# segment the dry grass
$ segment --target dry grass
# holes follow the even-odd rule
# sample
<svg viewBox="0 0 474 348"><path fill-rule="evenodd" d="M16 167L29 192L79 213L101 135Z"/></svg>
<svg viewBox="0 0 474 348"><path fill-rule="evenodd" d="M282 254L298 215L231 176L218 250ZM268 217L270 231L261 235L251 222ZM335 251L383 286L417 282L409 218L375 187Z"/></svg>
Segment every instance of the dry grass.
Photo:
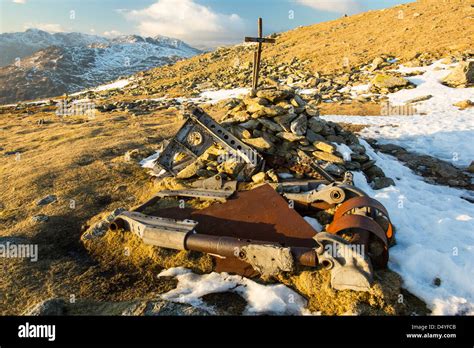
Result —
<svg viewBox="0 0 474 348"><path fill-rule="evenodd" d="M23 238L25 242L39 245L39 262L5 259L0 261L8 271L2 277L0 288L3 294L0 300L0 314L18 314L30 305L48 297L60 294L100 298L114 293L108 289L120 272L108 272L114 265L100 268L84 249L80 241L83 225L92 217L102 210L112 210L120 206L130 207L141 202L151 194L152 183L147 172L134 161L125 161L124 153L137 147L145 154L151 154L163 138L168 137L179 128L179 123L175 114L166 112L138 117L125 116L117 113L100 114L93 120L73 117L62 120L51 112L38 112L31 114L4 114L0 119L1 134L0 139L3 160L0 169L0 180L2 184L0 219L1 226L0 238L13 236ZM37 206L35 202L49 194L58 196L58 202L42 207ZM49 221L42 223L33 222L32 217L38 214L49 215ZM39 119L46 121L43 125L36 125ZM75 209L69 207L72 199L75 203ZM101 286L107 291L96 290ZM17 161L17 151L21 154Z"/></svg>

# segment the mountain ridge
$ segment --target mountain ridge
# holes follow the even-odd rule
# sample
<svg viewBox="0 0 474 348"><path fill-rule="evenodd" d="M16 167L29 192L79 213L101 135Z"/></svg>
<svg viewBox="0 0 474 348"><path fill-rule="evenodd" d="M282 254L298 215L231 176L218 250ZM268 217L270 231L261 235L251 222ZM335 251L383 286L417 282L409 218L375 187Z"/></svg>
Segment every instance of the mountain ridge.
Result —
<svg viewBox="0 0 474 348"><path fill-rule="evenodd" d="M159 35L154 37L144 37L136 35L124 35L110 39L93 35L78 33L62 33L52 34L36 29L30 29L22 33L0 34L0 55L4 61L8 60L7 51L11 59L12 51L19 54L12 64L0 67L0 103L5 103L59 95L66 93L71 93L112 81L120 77L129 75L155 67L173 63L184 58L188 58L202 52L180 40ZM28 55L20 56L31 50L35 51ZM15 49L9 50L9 46L15 46Z"/></svg>

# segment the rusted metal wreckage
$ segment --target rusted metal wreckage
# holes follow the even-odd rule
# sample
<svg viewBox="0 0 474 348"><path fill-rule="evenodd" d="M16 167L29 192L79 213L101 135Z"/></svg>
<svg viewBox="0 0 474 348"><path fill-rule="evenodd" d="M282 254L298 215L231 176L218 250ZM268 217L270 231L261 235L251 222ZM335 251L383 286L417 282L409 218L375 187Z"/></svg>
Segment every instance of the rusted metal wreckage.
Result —
<svg viewBox="0 0 474 348"><path fill-rule="evenodd" d="M298 165L319 174L321 180L293 180L263 185L248 191L237 191L237 181L247 181L252 174L265 169L265 158L255 150L240 141L203 111L197 108L190 113L182 127L156 160L155 171L174 176L198 159L211 145L218 144L242 163L236 181L226 181L219 175L195 181L190 189L160 191L155 197L133 211L120 214L111 225L111 230L123 230L133 232L147 244L178 250L191 250L210 254L215 257L215 271L228 272L250 277L257 275L272 276L280 272L294 272L299 266L327 268L331 270L331 285L336 289L368 290L373 280L373 269L386 267L388 259L388 248L393 238L393 230L388 213L384 206L353 185L351 172L347 172L340 181L330 175L311 158L301 152L296 160L285 165ZM151 216L141 213L145 208L163 197L190 197L220 202L203 209L160 208L158 216ZM298 212L332 209L334 215L331 223L327 224L322 231L316 231Z"/></svg>

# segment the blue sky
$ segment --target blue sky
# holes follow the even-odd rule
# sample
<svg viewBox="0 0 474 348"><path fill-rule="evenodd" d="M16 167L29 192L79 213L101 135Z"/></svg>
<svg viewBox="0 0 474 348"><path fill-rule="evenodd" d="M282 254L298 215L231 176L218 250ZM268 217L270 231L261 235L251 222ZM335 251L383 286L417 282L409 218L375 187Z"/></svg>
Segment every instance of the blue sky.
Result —
<svg viewBox="0 0 474 348"><path fill-rule="evenodd" d="M179 38L201 48L207 48L241 41L244 35L256 34L256 19L259 15L264 18L264 33L281 32L300 26L339 18L344 14L350 14L389 7L402 3L412 2L412 0L0 0L0 32L17 32L32 27L52 32L65 31L73 31L106 36L115 36L121 34L136 34L150 36L159 34Z"/></svg>

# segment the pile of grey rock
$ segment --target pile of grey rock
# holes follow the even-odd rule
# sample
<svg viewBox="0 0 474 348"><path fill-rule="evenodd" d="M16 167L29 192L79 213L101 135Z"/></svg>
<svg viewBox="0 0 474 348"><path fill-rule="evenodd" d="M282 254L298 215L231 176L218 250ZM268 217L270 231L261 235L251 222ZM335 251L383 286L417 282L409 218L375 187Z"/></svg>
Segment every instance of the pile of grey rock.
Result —
<svg viewBox="0 0 474 348"><path fill-rule="evenodd" d="M255 149L265 157L277 157L290 163L298 157L298 151L302 151L311 157L329 173L336 177L342 178L346 171L363 171L376 190L394 184L394 180L386 177L384 173L366 153L366 149L359 141L358 137L351 132L344 130L340 125L325 120L319 117L319 111L315 101L306 101L291 88L287 87L260 89L253 95L247 96L241 99L233 99L227 103L228 112L221 124L225 127L235 136ZM196 175L202 177L209 177L216 174L221 174L233 178L237 175L238 165L233 157L228 159L222 156L223 149L211 148L198 159L197 164L192 171L185 172L183 178L190 178ZM290 167L269 167L264 171L254 175L252 179L257 182L267 181L276 182L283 177L293 177L302 178L306 174Z"/></svg>

